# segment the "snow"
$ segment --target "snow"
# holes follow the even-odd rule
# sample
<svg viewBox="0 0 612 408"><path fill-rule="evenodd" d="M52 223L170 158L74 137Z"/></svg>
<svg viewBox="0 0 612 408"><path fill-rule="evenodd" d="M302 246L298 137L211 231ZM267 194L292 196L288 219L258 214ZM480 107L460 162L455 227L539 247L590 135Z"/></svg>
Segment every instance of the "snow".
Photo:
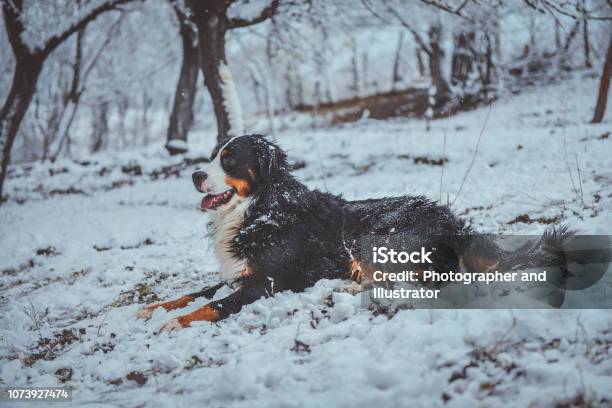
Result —
<svg viewBox="0 0 612 408"><path fill-rule="evenodd" d="M180 178L132 176L133 184L108 189L109 183L126 178L120 167L138 163L145 173L183 159L148 151L95 156L95 164L84 166L68 161L36 165L30 170L15 165L5 187L10 200L0 208L0 385L61 386L56 371L69 366L73 374L66 384L74 388L73 401L81 405L270 407L385 406L552 406L582 399L595 406L605 406L612 398L612 316L608 310L403 310L391 317L376 315L362 307L361 296L340 292L346 281L322 281L303 293L278 293L272 298L259 300L219 324L199 323L190 329L154 335L159 325L206 302L200 299L179 312L156 311L149 322L138 321L133 316L148 298L171 299L218 282L218 265L205 230L210 217L196 209L201 198L191 185L190 173L197 165L182 170ZM293 127L279 128L277 141L288 150L290 162L301 160L307 165L295 174L310 187L341 193L349 199L418 193L447 202L479 231L512 234L541 234L546 226L541 224L507 223L519 215L556 217L585 233L609 234L612 223L612 138L603 136L610 131L610 119L601 124L589 124L595 97L596 79L580 77L494 103L469 177L457 197L489 108L485 108L430 122L429 133L423 120L364 121L329 129L311 130L296 119ZM441 167L414 162L415 157L441 158L445 139L448 162L441 180ZM593 292L569 294L568 305L581 305ZM44 195L48 190L82 188L87 194ZM609 293L612 281L608 275L596 288ZM224 287L216 297L227 296L232 290ZM147 382L138 384L135 372L142 374ZM51 339L51 345L38 344L41 337ZM59 335L69 329L75 336ZM568 165L576 186L571 185Z"/></svg>
<svg viewBox="0 0 612 408"><path fill-rule="evenodd" d="M171 140L165 145L169 148L182 151L188 151L189 147L186 141L178 139L173 139Z"/></svg>
<svg viewBox="0 0 612 408"><path fill-rule="evenodd" d="M230 19L239 19L247 21L251 21L255 19L260 16L265 9L271 5L272 1L270 0L243 0L236 2L232 3L227 13Z"/></svg>
<svg viewBox="0 0 612 408"><path fill-rule="evenodd" d="M245 133L240 100L238 94L231 71L225 63L221 62L219 66L219 73L221 80L221 85L223 101L223 104L228 115L229 125L228 135L237 136Z"/></svg>

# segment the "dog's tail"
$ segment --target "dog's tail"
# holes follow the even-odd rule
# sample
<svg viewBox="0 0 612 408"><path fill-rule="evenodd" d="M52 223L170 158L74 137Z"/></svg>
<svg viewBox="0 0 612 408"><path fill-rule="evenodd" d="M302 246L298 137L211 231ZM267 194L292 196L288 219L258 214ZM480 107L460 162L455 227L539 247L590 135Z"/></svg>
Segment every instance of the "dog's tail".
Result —
<svg viewBox="0 0 612 408"><path fill-rule="evenodd" d="M588 288L598 282L608 270L612 253L609 236L601 235L578 235L566 226L548 228L541 237L526 241L525 237L513 237L516 241L523 242L517 249L504 249L491 236L483 235L474 236L467 247L462 259L463 264L466 270L476 273L487 272L491 270L506 271L546 270L546 281L548 290L541 300L555 307L560 307L563 302L566 290L580 290Z"/></svg>

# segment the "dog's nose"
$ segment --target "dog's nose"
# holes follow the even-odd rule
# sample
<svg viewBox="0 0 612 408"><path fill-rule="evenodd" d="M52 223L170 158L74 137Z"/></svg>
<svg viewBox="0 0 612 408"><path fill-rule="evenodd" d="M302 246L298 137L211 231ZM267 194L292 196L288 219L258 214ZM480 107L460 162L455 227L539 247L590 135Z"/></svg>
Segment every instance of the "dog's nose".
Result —
<svg viewBox="0 0 612 408"><path fill-rule="evenodd" d="M205 181L208 176L204 171L198 170L192 174L192 178L195 188L199 191L201 191L201 186L203 181Z"/></svg>

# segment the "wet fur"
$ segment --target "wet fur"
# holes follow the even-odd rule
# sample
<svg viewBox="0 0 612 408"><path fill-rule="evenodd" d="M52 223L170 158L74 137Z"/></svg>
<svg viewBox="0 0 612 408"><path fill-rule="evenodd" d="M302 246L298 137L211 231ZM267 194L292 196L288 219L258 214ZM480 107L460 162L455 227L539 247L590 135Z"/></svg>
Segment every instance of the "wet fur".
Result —
<svg viewBox="0 0 612 408"><path fill-rule="evenodd" d="M358 250L363 238L393 233L413 236L421 245L440 236L447 237L448 252L440 251L434 262L435 270L456 270L461 266L495 265L500 263L506 266L547 253L558 262L563 262L548 243L567 235L566 230L550 234L532 248L525 248L519 253L506 253L484 238L472 239L472 231L446 207L421 196L408 196L352 201L348 201L337 195L309 189L292 175L284 152L275 144L258 135L250 135L237 138L220 149L222 157L233 156L238 165L223 169L227 176L239 180L244 191L248 191L248 201L244 201L232 210L218 211L209 227L221 265L221 274L226 283L238 288L233 294L224 299L210 303L202 316L215 316L215 320L220 320L258 299L284 290L301 291L322 279L349 279L358 276L363 279L364 274L356 270L355 260L362 256Z"/></svg>

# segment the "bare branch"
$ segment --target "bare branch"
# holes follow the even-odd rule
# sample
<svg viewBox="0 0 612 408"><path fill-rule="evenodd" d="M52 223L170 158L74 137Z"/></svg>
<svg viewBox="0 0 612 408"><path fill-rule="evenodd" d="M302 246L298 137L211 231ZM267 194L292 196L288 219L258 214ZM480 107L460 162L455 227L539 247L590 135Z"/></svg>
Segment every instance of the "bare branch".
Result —
<svg viewBox="0 0 612 408"><path fill-rule="evenodd" d="M455 10L455 14L456 13L460 15L461 10L470 2L470 0L466 0Z"/></svg>
<svg viewBox="0 0 612 408"><path fill-rule="evenodd" d="M471 0L466 0L455 9L454 9L449 5L445 3L438 0L421 0L424 4L435 7L444 11L448 12L448 13L457 15L461 17L466 17L460 12L467 4Z"/></svg>
<svg viewBox="0 0 612 408"><path fill-rule="evenodd" d="M547 11L537 5L537 0L524 0L524 3L529 7L538 12L542 14L545 14L546 12Z"/></svg>
<svg viewBox="0 0 612 408"><path fill-rule="evenodd" d="M124 18L125 15L122 11L121 14L117 19L111 26L105 39L102 43L98 49L94 54L86 68L84 70L82 77L82 87L80 91L82 93L84 92L87 78L92 70L96 64L104 49L109 45L113 38L113 35L117 28Z"/></svg>
<svg viewBox="0 0 612 408"><path fill-rule="evenodd" d="M576 21L573 27L567 36L565 44L563 48L563 52L566 53L568 52L572 42L579 30L580 26L580 21Z"/></svg>
<svg viewBox="0 0 612 408"><path fill-rule="evenodd" d="M115 9L119 5L127 3L133 0L109 0L95 7L79 20L71 25L68 29L59 34L55 35L49 39L43 47L41 51L42 54L49 54L58 46L69 37L76 32L82 29L92 21L105 12Z"/></svg>
<svg viewBox="0 0 612 408"><path fill-rule="evenodd" d="M2 2L2 9L5 22L5 26L8 38L14 52L17 57L23 51L28 49L21 37L21 34L26 30L21 19L21 15L23 7L23 0L6 0Z"/></svg>
<svg viewBox="0 0 612 408"><path fill-rule="evenodd" d="M247 20L248 19L234 18L230 19L230 29L236 28L245 27L252 25L257 24L264 21L269 18L275 15L281 0L272 0L272 2L266 7L262 11L259 16L253 19Z"/></svg>
<svg viewBox="0 0 612 408"><path fill-rule="evenodd" d="M367 0L361 0L362 5L373 15L381 21L386 23L387 21L374 10Z"/></svg>
<svg viewBox="0 0 612 408"><path fill-rule="evenodd" d="M584 13L579 13L569 10L562 5L550 0L523 0L529 7L542 13L548 13L552 15L556 13L569 17L575 20L587 19L596 20L612 20L612 15L603 16L599 16L591 14L584 9ZM608 1L609 5L610 1Z"/></svg>
<svg viewBox="0 0 612 408"><path fill-rule="evenodd" d="M387 2L384 2L385 6L386 6L388 11L397 18L404 27L409 30L415 39L415 40L423 50L425 52L429 55L431 55L432 51L421 37L418 32L410 26L397 10L393 9Z"/></svg>
<svg viewBox="0 0 612 408"><path fill-rule="evenodd" d="M387 2L383 1L387 9L400 23L403 27L409 30L415 39L418 44L428 55L431 54L431 51L425 42L421 37L418 32L411 27L403 18L399 12L391 7ZM387 19L383 18L378 12L376 12L368 2L368 0L361 0L362 5L373 15L381 21L385 23L388 23Z"/></svg>

